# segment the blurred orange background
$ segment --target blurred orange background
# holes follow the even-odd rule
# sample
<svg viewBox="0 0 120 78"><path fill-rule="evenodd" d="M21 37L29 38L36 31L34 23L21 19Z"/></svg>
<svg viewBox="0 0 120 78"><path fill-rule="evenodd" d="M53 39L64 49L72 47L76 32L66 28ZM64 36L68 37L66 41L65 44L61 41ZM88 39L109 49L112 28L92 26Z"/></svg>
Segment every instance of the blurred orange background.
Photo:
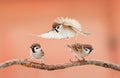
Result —
<svg viewBox="0 0 120 78"><path fill-rule="evenodd" d="M120 0L0 0L0 62L3 62L12 59L24 59L29 57L29 48L32 43L40 43L45 53L45 63L48 64L60 64L64 63L69 62L69 59L76 60L69 51L66 45L74 43L74 39L72 38L69 40L51 40L40 38L34 37L29 35L30 33L37 34L43 33L51 29L51 25L56 17L70 17L78 20L81 24L84 31L87 31L92 33L90 36L86 37L80 35L78 38L78 42L81 43L87 43L93 45L94 49L93 52L85 59L91 59L102 60L120 64L120 56L119 58L120 52L120 35L119 37L120 29L120 21L119 23L120 17ZM83 66L73 67L61 70L50 71L28 68L16 65L4 69L0 69L0 78L58 78L56 77L63 78L102 78L119 78L120 76L120 72L109 69L104 68L95 66ZM34 60L34 59L30 61L34 61L39 62L39 61Z"/></svg>

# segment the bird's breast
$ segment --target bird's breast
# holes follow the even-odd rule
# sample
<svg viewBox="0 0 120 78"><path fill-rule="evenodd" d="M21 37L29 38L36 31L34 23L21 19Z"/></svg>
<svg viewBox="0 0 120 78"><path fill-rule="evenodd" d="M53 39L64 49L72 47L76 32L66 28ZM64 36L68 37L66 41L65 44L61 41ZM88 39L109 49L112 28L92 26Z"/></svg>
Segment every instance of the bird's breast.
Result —
<svg viewBox="0 0 120 78"><path fill-rule="evenodd" d="M63 37L69 37L67 38L71 37L73 37L77 34L76 33L71 31L72 30L61 30L63 31L59 32Z"/></svg>
<svg viewBox="0 0 120 78"><path fill-rule="evenodd" d="M42 53L40 52L35 52L37 53L32 53L32 56L37 59L40 59L42 57Z"/></svg>
<svg viewBox="0 0 120 78"><path fill-rule="evenodd" d="M89 53L84 52L72 51L73 55L77 56L78 57L84 57L88 55Z"/></svg>

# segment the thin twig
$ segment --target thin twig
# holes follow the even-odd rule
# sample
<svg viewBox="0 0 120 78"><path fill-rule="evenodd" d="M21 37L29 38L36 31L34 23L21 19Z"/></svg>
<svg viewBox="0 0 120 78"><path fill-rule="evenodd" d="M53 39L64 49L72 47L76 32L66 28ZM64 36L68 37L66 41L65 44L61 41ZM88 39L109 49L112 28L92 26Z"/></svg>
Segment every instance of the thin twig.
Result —
<svg viewBox="0 0 120 78"><path fill-rule="evenodd" d="M74 61L67 63L62 64L52 65L42 64L30 61L18 59L12 59L14 60L10 60L3 63L0 63L0 69L8 67L14 65L21 65L26 67L39 69L46 70L57 70L66 68L76 66L89 65L93 65L100 66L106 68L110 68L117 71L120 71L120 65L115 64L102 61L92 60L78 61Z"/></svg>

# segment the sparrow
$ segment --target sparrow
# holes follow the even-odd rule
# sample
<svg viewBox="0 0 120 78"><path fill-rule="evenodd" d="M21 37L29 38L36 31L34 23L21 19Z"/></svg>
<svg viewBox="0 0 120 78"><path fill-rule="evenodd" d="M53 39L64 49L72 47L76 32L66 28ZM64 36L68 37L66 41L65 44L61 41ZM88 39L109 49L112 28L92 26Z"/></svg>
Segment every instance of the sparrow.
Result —
<svg viewBox="0 0 120 78"><path fill-rule="evenodd" d="M84 57L88 55L92 52L93 49L91 45L90 44L86 44L74 43L76 44L68 45L66 46L69 47L71 52L78 60L79 61L81 60L78 58L82 58L83 61L85 61L85 58Z"/></svg>
<svg viewBox="0 0 120 78"><path fill-rule="evenodd" d="M44 51L42 49L40 44L36 43L35 43L31 45L30 48L30 59L34 58L37 59L39 59L42 63L44 60Z"/></svg>
<svg viewBox="0 0 120 78"><path fill-rule="evenodd" d="M80 34L85 35L89 35L90 33L82 31L81 28L81 27L80 23L76 20L71 18L69 18L65 17L67 18L59 17L58 18L57 17L52 25L52 29L49 31L45 33L38 35L36 36L39 37L51 39L67 39L73 37L74 37Z"/></svg>

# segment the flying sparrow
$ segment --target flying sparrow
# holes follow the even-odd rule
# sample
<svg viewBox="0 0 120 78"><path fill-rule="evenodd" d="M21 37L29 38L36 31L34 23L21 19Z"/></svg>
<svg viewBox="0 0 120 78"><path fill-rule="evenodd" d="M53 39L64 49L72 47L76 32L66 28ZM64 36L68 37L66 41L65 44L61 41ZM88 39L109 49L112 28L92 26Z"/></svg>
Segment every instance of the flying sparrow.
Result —
<svg viewBox="0 0 120 78"><path fill-rule="evenodd" d="M30 59L34 58L37 59L39 59L42 63L44 60L44 52L41 47L40 44L35 43L31 45L30 48Z"/></svg>
<svg viewBox="0 0 120 78"><path fill-rule="evenodd" d="M80 34L85 35L89 35L90 33L82 31L81 29L81 25L80 24L77 20L69 18L67 18L59 17L58 19L57 17L52 25L52 29L49 31L45 33L38 35L37 36L39 37L51 39L63 39L70 38L76 36Z"/></svg>
<svg viewBox="0 0 120 78"><path fill-rule="evenodd" d="M78 58L82 58L84 62L85 60L85 58L84 57L90 54L93 49L91 45L89 44L84 44L76 43L71 45L67 45L70 49L71 53L79 60L81 60Z"/></svg>

